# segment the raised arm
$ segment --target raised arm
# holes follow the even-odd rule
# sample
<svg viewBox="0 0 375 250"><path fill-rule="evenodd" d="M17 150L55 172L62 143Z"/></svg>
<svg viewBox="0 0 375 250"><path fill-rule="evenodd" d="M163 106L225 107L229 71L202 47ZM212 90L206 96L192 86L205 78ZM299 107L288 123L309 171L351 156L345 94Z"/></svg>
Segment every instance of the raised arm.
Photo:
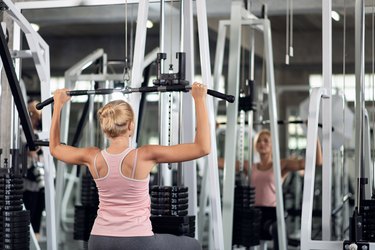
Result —
<svg viewBox="0 0 375 250"><path fill-rule="evenodd" d="M195 110L196 116L196 131L195 138L193 143L180 144L171 146L162 146L150 145L141 147L141 150L144 160L148 160L156 163L160 163L179 162L193 160L209 154L211 149L210 132L206 102L207 88L203 84L193 83L191 93L194 99Z"/></svg>
<svg viewBox="0 0 375 250"><path fill-rule="evenodd" d="M281 161L281 166L283 170L290 171L296 171L301 170L305 168L305 159L296 159L290 158L292 159L286 159ZM322 164L322 154L321 145L319 139L317 140L316 149L316 166L321 166Z"/></svg>
<svg viewBox="0 0 375 250"><path fill-rule="evenodd" d="M50 133L50 141L49 146L51 155L57 159L69 164L81 164L88 165L90 160L89 156L91 151L95 150L95 148L79 148L61 144L60 139L60 123L61 111L65 103L71 99L66 93L67 89L61 89L55 91L54 96L54 106L51 124Z"/></svg>

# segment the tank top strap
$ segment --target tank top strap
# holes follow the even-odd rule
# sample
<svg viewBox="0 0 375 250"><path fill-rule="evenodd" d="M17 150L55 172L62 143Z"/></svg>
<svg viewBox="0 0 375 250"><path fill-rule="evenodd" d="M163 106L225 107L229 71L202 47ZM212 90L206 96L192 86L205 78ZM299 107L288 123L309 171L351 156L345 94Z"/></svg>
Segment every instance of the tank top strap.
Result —
<svg viewBox="0 0 375 250"><path fill-rule="evenodd" d="M121 156L120 161L120 165L121 165L124 159L124 158L134 149L129 147L127 148L120 154Z"/></svg>
<svg viewBox="0 0 375 250"><path fill-rule="evenodd" d="M108 153L106 149L102 150L102 155L104 159L108 166L109 161L113 162L113 161L117 162L118 165L121 165L124 159L132 150L133 149L129 147L125 149L121 153L115 154Z"/></svg>
<svg viewBox="0 0 375 250"><path fill-rule="evenodd" d="M137 157L138 149L135 149L135 154L134 158L133 167L132 171L131 178L134 179L135 172L137 164Z"/></svg>
<svg viewBox="0 0 375 250"><path fill-rule="evenodd" d="M99 177L99 175L96 163L98 155L100 155L98 154L102 152L100 151L98 152L97 153L94 158L94 169L97 176L98 179Z"/></svg>

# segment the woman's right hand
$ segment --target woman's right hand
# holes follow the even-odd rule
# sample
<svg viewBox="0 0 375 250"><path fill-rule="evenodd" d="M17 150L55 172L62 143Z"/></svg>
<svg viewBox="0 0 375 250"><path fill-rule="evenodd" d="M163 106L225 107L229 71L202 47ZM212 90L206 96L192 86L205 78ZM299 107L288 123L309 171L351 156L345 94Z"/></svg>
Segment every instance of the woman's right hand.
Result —
<svg viewBox="0 0 375 250"><path fill-rule="evenodd" d="M206 85L196 82L194 82L192 86L191 93L191 94L195 100L198 98L205 98L207 94L207 89Z"/></svg>
<svg viewBox="0 0 375 250"><path fill-rule="evenodd" d="M55 105L58 104L63 105L68 101L69 101L71 97L68 94L67 96L67 91L69 91L69 89L65 88L61 89L58 89L55 91L53 96Z"/></svg>

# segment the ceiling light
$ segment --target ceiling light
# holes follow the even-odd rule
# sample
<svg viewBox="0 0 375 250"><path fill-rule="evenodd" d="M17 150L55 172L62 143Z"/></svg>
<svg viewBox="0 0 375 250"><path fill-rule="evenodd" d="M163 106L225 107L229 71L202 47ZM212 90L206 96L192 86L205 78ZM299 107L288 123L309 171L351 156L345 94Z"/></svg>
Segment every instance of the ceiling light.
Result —
<svg viewBox="0 0 375 250"><path fill-rule="evenodd" d="M146 27L150 29L151 28L153 27L153 22L149 20L147 20L147 22Z"/></svg>
<svg viewBox="0 0 375 250"><path fill-rule="evenodd" d="M40 26L34 23L31 23L31 27L37 32L39 31L40 27Z"/></svg>
<svg viewBox="0 0 375 250"><path fill-rule="evenodd" d="M334 11L331 11L331 15L332 19L338 22L340 20L340 16L338 12Z"/></svg>

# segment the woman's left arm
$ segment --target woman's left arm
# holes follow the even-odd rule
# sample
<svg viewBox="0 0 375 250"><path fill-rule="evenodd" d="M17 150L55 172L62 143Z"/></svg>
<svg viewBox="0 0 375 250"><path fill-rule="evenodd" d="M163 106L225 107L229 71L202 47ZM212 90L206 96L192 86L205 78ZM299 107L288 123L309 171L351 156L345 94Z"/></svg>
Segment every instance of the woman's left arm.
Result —
<svg viewBox="0 0 375 250"><path fill-rule="evenodd" d="M291 159L287 159L281 160L281 165L283 170L284 169L288 171L296 171L301 170L305 168L305 159L289 158ZM319 140L317 140L316 157L316 161L315 165L317 166L321 166L322 164L322 154L321 145Z"/></svg>

